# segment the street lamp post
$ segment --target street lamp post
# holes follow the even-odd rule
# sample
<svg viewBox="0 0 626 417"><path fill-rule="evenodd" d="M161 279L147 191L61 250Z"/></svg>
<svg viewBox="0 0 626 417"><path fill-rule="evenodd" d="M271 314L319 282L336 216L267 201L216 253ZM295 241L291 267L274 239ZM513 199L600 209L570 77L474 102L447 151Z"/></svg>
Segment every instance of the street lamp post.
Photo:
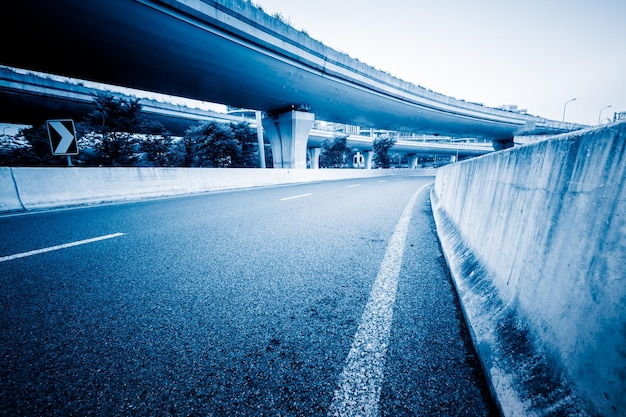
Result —
<svg viewBox="0 0 626 417"><path fill-rule="evenodd" d="M565 117L565 113L568 102L569 103L573 101L577 100L577 98L575 98L568 100L564 105L563 110L563 114L562 121L564 121Z"/></svg>
<svg viewBox="0 0 626 417"><path fill-rule="evenodd" d="M598 125L600 125L601 119L601 115L603 110L609 108L613 106L611 105L609 105L604 107L600 110L598 118Z"/></svg>

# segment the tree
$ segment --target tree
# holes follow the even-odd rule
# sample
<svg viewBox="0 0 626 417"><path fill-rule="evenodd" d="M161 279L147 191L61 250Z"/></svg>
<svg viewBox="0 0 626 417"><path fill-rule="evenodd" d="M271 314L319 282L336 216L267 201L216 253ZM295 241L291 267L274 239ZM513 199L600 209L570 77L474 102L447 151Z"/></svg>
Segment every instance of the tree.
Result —
<svg viewBox="0 0 626 417"><path fill-rule="evenodd" d="M21 132L17 135L10 135L4 134L0 135L0 166L18 166L31 163L32 155L32 146L24 137Z"/></svg>
<svg viewBox="0 0 626 417"><path fill-rule="evenodd" d="M94 96L95 109L87 115L82 126L86 130L86 134L93 133L98 136L91 138L98 164L109 166L131 166L136 159L137 141L133 134L140 132L140 126L142 125L141 106L138 99L133 99L116 97L108 93L100 93Z"/></svg>
<svg viewBox="0 0 626 417"><path fill-rule="evenodd" d="M389 149L393 147L396 143L395 139L391 138L384 138L380 139L375 139L373 143L374 153L375 151L374 159L377 165L381 166L383 168L389 168L390 166Z"/></svg>
<svg viewBox="0 0 626 417"><path fill-rule="evenodd" d="M20 129L19 134L28 144L25 154L20 159L24 165L37 166L58 166L66 164L65 157L54 156L52 153L48 131L46 125L43 125Z"/></svg>
<svg viewBox="0 0 626 417"><path fill-rule="evenodd" d="M236 164L236 166L243 167L258 167L258 143L256 131L253 131L248 123L244 122L242 122L235 124L231 124L230 128L233 133L234 138L241 144L241 153L239 159Z"/></svg>
<svg viewBox="0 0 626 417"><path fill-rule="evenodd" d="M350 158L350 150L347 144L347 136L338 136L332 139L326 139L322 144L322 148L320 154L320 167L325 168L340 168L349 166Z"/></svg>
<svg viewBox="0 0 626 417"><path fill-rule="evenodd" d="M114 132L112 131L135 133L139 132L142 120L141 113L142 108L138 98L130 99L132 98L117 97L109 93L96 93L94 97L95 108L85 118L85 123L100 132Z"/></svg>
<svg viewBox="0 0 626 417"><path fill-rule="evenodd" d="M146 121L140 126L144 136L141 142L141 149L144 153L146 159L154 165L160 167L169 166L173 163L172 144L173 140L170 133L160 122L152 121Z"/></svg>
<svg viewBox="0 0 626 417"><path fill-rule="evenodd" d="M186 132L186 136L192 141L193 161L192 165L203 167L230 167L239 162L241 155L241 146L238 140L235 138L231 128L223 124L211 121L192 127Z"/></svg>

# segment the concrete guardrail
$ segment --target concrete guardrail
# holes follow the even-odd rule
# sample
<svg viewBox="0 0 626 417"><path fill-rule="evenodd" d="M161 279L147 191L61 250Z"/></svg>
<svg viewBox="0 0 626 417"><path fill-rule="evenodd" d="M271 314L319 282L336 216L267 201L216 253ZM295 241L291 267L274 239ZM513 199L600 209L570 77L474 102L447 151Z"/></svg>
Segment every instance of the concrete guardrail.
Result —
<svg viewBox="0 0 626 417"><path fill-rule="evenodd" d="M421 174L434 175L435 170L385 170L339 169L294 170L286 169L253 169L171 168L16 168L0 167L0 213L112 202L135 200L139 199L256 187L321 181L394 175Z"/></svg>
<svg viewBox="0 0 626 417"><path fill-rule="evenodd" d="M626 409L626 122L552 137L542 142L518 147L440 168L430 196L439 236L476 347L498 403L505 416L623 416Z"/></svg>

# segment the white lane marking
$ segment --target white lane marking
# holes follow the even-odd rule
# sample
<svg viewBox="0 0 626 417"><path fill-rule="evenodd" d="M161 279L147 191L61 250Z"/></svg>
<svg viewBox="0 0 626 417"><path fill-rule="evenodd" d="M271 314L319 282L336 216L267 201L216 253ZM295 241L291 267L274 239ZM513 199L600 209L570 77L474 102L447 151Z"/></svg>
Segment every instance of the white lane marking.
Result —
<svg viewBox="0 0 626 417"><path fill-rule="evenodd" d="M21 258L44 253L57 250L63 249L75 246L86 244L117 237L125 235L123 233L116 233L93 238L68 243L54 246L11 255L0 257L0 263L3 262Z"/></svg>
<svg viewBox="0 0 626 417"><path fill-rule="evenodd" d="M386 180L379 180L376 182L381 183L386 182Z"/></svg>
<svg viewBox="0 0 626 417"><path fill-rule="evenodd" d="M357 187L361 185L362 184L351 184L353 185L348 185L347 188Z"/></svg>
<svg viewBox="0 0 626 417"><path fill-rule="evenodd" d="M300 198L312 195L312 193L308 193L304 194L288 197L280 199L280 201L284 201L294 199Z"/></svg>
<svg viewBox="0 0 626 417"><path fill-rule="evenodd" d="M413 209L420 193L431 184L427 184L415 192L405 207L389 243L352 344L328 413L329 416L380 416L379 401L384 374L385 360L390 334L395 298L404 250L405 242Z"/></svg>

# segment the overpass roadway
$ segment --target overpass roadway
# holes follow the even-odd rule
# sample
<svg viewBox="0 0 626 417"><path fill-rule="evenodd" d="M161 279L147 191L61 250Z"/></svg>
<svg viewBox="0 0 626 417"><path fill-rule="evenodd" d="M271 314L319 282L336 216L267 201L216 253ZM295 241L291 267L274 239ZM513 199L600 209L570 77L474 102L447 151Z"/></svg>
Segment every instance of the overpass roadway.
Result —
<svg viewBox="0 0 626 417"><path fill-rule="evenodd" d="M48 119L73 117L79 120L93 108L94 94L110 92L104 88L87 87L81 80L66 81L30 72L19 71L11 68L0 67L0 114L6 122L36 125L42 124ZM175 135L183 135L190 125L204 121L214 121L226 123L248 122L252 127L256 127L256 118L172 104L147 98L141 98L142 111L146 117L159 121ZM437 143L408 140L398 140L392 149L395 153L401 153L415 157L420 154L435 155L452 155L460 157L477 156L494 151L493 145L489 143L468 144L464 143ZM373 148L373 140L370 136L350 135L347 138L349 148L364 152L366 167L370 167ZM313 127L309 132L307 147L313 157L325 140L332 139L336 136L334 132ZM317 167L317 159L311 165ZM416 164L416 158L409 160ZM251 113L246 111L241 114Z"/></svg>
<svg viewBox="0 0 626 417"><path fill-rule="evenodd" d="M571 126L533 116L495 109L454 99L403 81L331 49L258 9L249 2L230 0L153 1L149 0L112 0L105 2L23 0L14 4L4 12L0 35L4 39L13 39L19 33L19 42L5 42L0 64L202 100L264 111L270 115L266 129L270 132L275 158L283 167L303 167L307 133L315 116L322 120L390 130L458 136L484 137L509 143L517 132L541 129L557 133L572 130Z"/></svg>

